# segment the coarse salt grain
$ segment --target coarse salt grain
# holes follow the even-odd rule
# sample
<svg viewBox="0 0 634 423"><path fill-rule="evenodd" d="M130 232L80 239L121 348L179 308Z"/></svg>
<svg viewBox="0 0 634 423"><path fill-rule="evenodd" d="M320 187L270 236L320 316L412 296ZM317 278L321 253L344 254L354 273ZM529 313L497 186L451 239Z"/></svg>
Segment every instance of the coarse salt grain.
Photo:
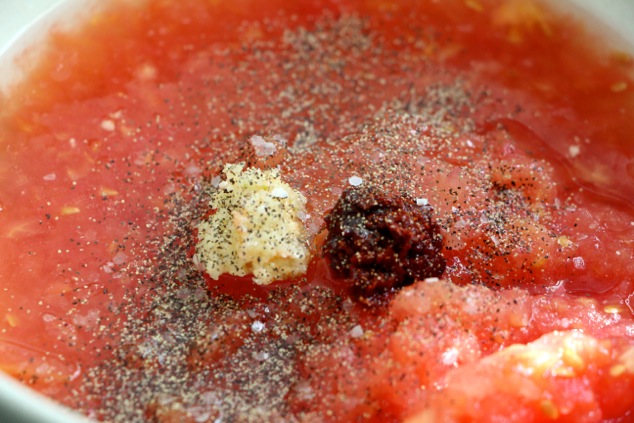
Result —
<svg viewBox="0 0 634 423"><path fill-rule="evenodd" d="M47 181L54 181L56 179L56 175L55 173L51 173L44 176L43 179Z"/></svg>
<svg viewBox="0 0 634 423"><path fill-rule="evenodd" d="M573 158L577 157L580 153L580 147L577 145L570 145L568 149L569 155Z"/></svg>
<svg viewBox="0 0 634 423"><path fill-rule="evenodd" d="M111 132L115 130L115 122L109 119L106 119L101 122L101 129Z"/></svg>
<svg viewBox="0 0 634 423"><path fill-rule="evenodd" d="M363 328L359 325L356 325L351 329L349 333L352 338L359 338L363 336L364 334Z"/></svg>
<svg viewBox="0 0 634 423"><path fill-rule="evenodd" d="M254 321L251 326L252 331L255 333L261 333L265 326L265 324L259 321Z"/></svg>
<svg viewBox="0 0 634 423"><path fill-rule="evenodd" d="M262 352L262 351L254 354L254 358L258 361L264 361L268 360L269 356L270 355L266 352Z"/></svg>
<svg viewBox="0 0 634 423"><path fill-rule="evenodd" d="M122 110L117 110L109 114L109 117L113 119L121 119L122 115Z"/></svg>
<svg viewBox="0 0 634 423"><path fill-rule="evenodd" d="M103 272L108 274L113 273L114 262L108 262L102 266L102 268Z"/></svg>
<svg viewBox="0 0 634 423"><path fill-rule="evenodd" d="M355 187L360 186L363 182L362 178L359 177L355 175L356 176L351 176L348 180L348 181L350 185Z"/></svg>
<svg viewBox="0 0 634 423"><path fill-rule="evenodd" d="M282 188L280 187L276 187L271 191L271 195L276 198L288 198L288 192Z"/></svg>
<svg viewBox="0 0 634 423"><path fill-rule="evenodd" d="M215 176L211 179L211 184L214 188L218 188L222 180L221 176L219 175Z"/></svg>
<svg viewBox="0 0 634 423"><path fill-rule="evenodd" d="M42 319L46 322L51 322L57 320L57 319L54 315L50 314L47 313L42 316Z"/></svg>
<svg viewBox="0 0 634 423"><path fill-rule="evenodd" d="M417 198L416 201L417 206L425 206L429 204L429 202L427 198Z"/></svg>
<svg viewBox="0 0 634 423"><path fill-rule="evenodd" d="M571 260L573 260L573 264L576 269L584 269L585 267L585 262L583 258L581 257L575 257Z"/></svg>
<svg viewBox="0 0 634 423"><path fill-rule="evenodd" d="M249 140L255 151L256 156L261 157L266 157L275 154L276 150L276 144L267 141L262 137L257 135L253 135Z"/></svg>
<svg viewBox="0 0 634 423"><path fill-rule="evenodd" d="M459 351L455 348L449 348L449 349L445 351L442 355L442 361L444 365L449 366L454 366L457 364L457 360L459 355Z"/></svg>

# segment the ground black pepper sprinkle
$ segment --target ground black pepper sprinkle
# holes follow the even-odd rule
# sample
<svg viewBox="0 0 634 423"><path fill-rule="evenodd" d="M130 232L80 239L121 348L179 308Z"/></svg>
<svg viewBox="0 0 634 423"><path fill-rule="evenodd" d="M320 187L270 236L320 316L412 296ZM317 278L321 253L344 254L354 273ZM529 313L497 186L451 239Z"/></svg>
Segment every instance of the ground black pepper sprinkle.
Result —
<svg viewBox="0 0 634 423"><path fill-rule="evenodd" d="M368 185L389 181L384 191L409 193L386 199L396 214L422 192L406 175L427 175L427 168L437 169L439 176L448 171L437 158L453 164L471 164L472 158L455 145L458 136L474 128L468 116L474 104L462 82L449 78L447 83L421 87L409 70L426 66L424 57L415 55L385 58L382 42L367 34L364 20L355 16L322 17L313 28L285 29L281 41L245 43L239 61L228 51L211 48L200 56L215 62L217 69L230 68L232 72L203 75L212 91L193 93L188 80L176 82L177 100L167 99L175 118L162 117L164 128L179 127L177 103L184 107L195 96L201 96L212 114L204 117L199 110L184 112L199 115L201 128L218 116L242 116L231 120L231 127L208 126L205 133L191 145L193 156L202 158L196 165L202 172L189 177L185 172L170 179L171 188L156 217L165 236L138 241L138 234L118 244L131 257L148 257L117 269L135 281L118 309L119 320L109 325L100 336L112 338L113 358L87 372L80 392L87 397L79 407L87 414L115 422L179 420L210 421L221 417L228 421L295 420L295 411L288 408L287 396L309 397L311 388L299 372L297 359L329 350L329 343L361 324L354 308L327 289L297 285L235 298L222 294L222 287L209 290L209 282L191 261L195 235L192 229L205 213L209 195L224 163L250 158L247 139L265 128L265 136L283 135L290 145L276 160L290 183L308 195L327 199L325 204L312 204L321 209L331 208L339 197L336 192L354 171ZM396 275L385 265L386 280L360 276L359 292L367 293L408 284L419 278L441 275L444 265L436 223L446 231L462 219L473 219L469 224L479 226L468 210L443 219L424 207L424 241L433 252L433 260L426 256L425 271ZM273 108L245 96L240 103L225 103L221 86L239 93L256 92L276 102ZM145 166L157 166L166 161L178 165L179 161L160 152L161 140L150 140L158 146L144 160ZM386 81L373 78L376 66L384 66L408 77ZM305 162L312 163L313 172L327 164L340 172L317 182ZM266 63L271 77L254 81L248 76ZM403 161L402 156L416 154L426 159L418 169ZM323 218L316 214L306 223L314 235L323 224ZM381 95L381 87L390 84L397 95L386 100ZM483 185L470 188L488 190L490 182L466 170ZM438 199L444 195L431 186L424 190ZM404 256L403 270L417 258ZM137 222L129 222L132 234L139 229ZM501 193L501 201L515 197ZM376 321L374 325L379 328L387 323ZM218 146L222 144L234 145L234 149ZM166 95L174 88L165 86ZM319 84L305 84L312 79Z"/></svg>

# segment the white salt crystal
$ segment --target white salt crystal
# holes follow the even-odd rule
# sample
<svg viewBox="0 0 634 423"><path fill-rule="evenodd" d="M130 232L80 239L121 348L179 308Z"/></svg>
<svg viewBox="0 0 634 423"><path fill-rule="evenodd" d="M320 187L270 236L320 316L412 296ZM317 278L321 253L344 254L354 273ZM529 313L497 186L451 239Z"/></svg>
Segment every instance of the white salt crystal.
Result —
<svg viewBox="0 0 634 423"><path fill-rule="evenodd" d="M574 257L573 260L573 264L576 269L580 269L580 270L585 268L585 262L583 258L581 257Z"/></svg>
<svg viewBox="0 0 634 423"><path fill-rule="evenodd" d="M362 178L361 178L357 176L353 176L349 178L348 181L350 185L355 187L360 186L363 182Z"/></svg>
<svg viewBox="0 0 634 423"><path fill-rule="evenodd" d="M106 119L102 121L100 126L103 130L111 132L115 130L115 122L109 119Z"/></svg>
<svg viewBox="0 0 634 423"><path fill-rule="evenodd" d="M276 187L271 191L271 195L276 198L288 198L288 192L281 187Z"/></svg>
<svg viewBox="0 0 634 423"><path fill-rule="evenodd" d="M349 333L352 338L359 338L363 336L364 334L364 332L361 326L360 325L356 325L351 329Z"/></svg>
<svg viewBox="0 0 634 423"><path fill-rule="evenodd" d="M261 157L265 157L273 155L276 151L276 147L275 144L267 141L262 137L257 135L253 135L249 141L254 148L256 156Z"/></svg>
<svg viewBox="0 0 634 423"><path fill-rule="evenodd" d="M265 361L269 358L269 354L266 352L258 352L254 354L254 358L259 361Z"/></svg>

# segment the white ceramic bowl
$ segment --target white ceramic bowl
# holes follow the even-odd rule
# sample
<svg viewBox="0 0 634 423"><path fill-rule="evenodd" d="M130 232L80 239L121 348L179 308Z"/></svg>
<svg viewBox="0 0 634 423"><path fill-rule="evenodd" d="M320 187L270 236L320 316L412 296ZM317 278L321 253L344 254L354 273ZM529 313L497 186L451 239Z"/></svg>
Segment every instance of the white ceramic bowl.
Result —
<svg viewBox="0 0 634 423"><path fill-rule="evenodd" d="M0 0L0 91L4 91L10 83L20 77L24 69L15 65L15 59L23 53L26 47L32 47L43 38L52 24L61 22L69 26L90 12L98 4L91 0ZM6 376L0 373L0 423L87 423L86 419L73 413ZM570 9L589 20L589 29L608 38L611 43L634 52L634 0L550 0L556 7ZM36 54L38 49L31 49L30 54Z"/></svg>

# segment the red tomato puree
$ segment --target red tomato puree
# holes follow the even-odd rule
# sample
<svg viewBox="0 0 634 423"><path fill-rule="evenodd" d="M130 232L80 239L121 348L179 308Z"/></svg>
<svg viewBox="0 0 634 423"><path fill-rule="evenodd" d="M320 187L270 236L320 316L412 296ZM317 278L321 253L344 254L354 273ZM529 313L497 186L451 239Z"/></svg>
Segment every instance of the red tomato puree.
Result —
<svg viewBox="0 0 634 423"><path fill-rule="evenodd" d="M322 421L429 422L634 422L634 90L632 55L597 44L578 22L531 0L461 0L171 1L125 2L114 0L73 30L53 30L37 64L25 79L10 90L0 111L0 368L35 389L92 418L118 422ZM207 208L225 164L240 162L263 168L278 166L283 179L307 198L306 225L313 257L306 275L260 288L247 277L208 278L193 262L197 224L212 212ZM335 273L324 250L326 215L351 186L369 187L400 204L426 208L441 239L436 278L414 275L404 285L359 295L341 264ZM277 153L267 158L252 154L254 135L278 144Z"/></svg>

